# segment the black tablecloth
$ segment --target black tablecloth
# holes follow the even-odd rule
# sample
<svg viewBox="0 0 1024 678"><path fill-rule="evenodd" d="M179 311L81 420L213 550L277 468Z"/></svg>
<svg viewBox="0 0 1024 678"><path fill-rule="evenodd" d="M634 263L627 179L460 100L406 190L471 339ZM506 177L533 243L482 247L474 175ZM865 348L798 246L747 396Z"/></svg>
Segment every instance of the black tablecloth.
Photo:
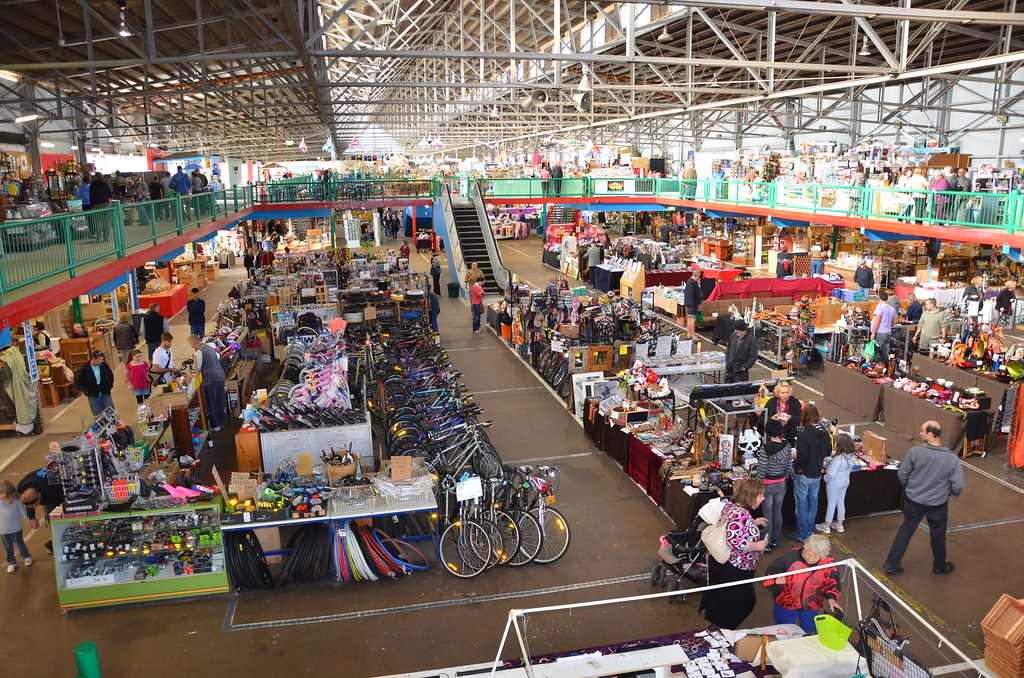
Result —
<svg viewBox="0 0 1024 678"><path fill-rule="evenodd" d="M623 271L609 269L603 266L597 266L590 269L591 280L591 284L598 289L604 292L608 292L613 290L618 291Z"/></svg>
<svg viewBox="0 0 1024 678"><path fill-rule="evenodd" d="M603 450L625 470L628 470L628 434L618 427L611 424L609 420L598 412L595 407L592 419L593 425L593 440L598 449Z"/></svg>
<svg viewBox="0 0 1024 678"><path fill-rule="evenodd" d="M549 251L545 249L542 256L542 262L547 265L556 269L560 270L560 256L558 252Z"/></svg>
<svg viewBox="0 0 1024 678"><path fill-rule="evenodd" d="M722 342L727 343L730 336L733 332L737 321L733 319L731 315L727 314L723 314L718 316L715 320L715 325L713 335L713 339L717 345Z"/></svg>
<svg viewBox="0 0 1024 678"><path fill-rule="evenodd" d="M898 479L896 470L881 469L872 471L856 471L851 474L850 485L846 497L846 518L860 517L882 512L900 510L902 506L904 493ZM684 491L682 481L667 481L664 486L662 505L667 515L682 529L695 519L700 508L717 495L713 492L699 492L691 496ZM795 527L795 504L792 483L789 482L783 504L783 523L785 527ZM823 522L827 504L827 495L824 480L819 489L819 508L815 522Z"/></svg>
<svg viewBox="0 0 1024 678"><path fill-rule="evenodd" d="M864 421L876 421L882 406L882 390L892 388L877 384L857 370L851 370L831 362L825 362L825 371L824 398L852 412Z"/></svg>

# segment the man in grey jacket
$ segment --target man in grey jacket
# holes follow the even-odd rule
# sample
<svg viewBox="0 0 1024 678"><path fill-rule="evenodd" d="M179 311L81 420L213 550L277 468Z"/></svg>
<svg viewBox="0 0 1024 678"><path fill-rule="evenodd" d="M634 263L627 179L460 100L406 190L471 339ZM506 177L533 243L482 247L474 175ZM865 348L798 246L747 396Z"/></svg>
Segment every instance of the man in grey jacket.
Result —
<svg viewBox="0 0 1024 678"><path fill-rule="evenodd" d="M741 319L734 324L734 335L729 341L726 360L726 374L725 379L726 383L744 382L749 380L748 370L756 363L758 355L754 337L749 333L747 323Z"/></svg>
<svg viewBox="0 0 1024 678"><path fill-rule="evenodd" d="M925 421L921 427L920 436L925 443L909 450L898 470L898 477L906 492L904 508L904 521L896 535L884 567L886 574L902 574L901 560L922 517L927 519L931 541L934 574L946 574L954 571L954 564L946 560L946 534L948 515L948 500L950 496L959 496L964 488L963 470L959 460L951 450L941 445L941 427L937 421Z"/></svg>

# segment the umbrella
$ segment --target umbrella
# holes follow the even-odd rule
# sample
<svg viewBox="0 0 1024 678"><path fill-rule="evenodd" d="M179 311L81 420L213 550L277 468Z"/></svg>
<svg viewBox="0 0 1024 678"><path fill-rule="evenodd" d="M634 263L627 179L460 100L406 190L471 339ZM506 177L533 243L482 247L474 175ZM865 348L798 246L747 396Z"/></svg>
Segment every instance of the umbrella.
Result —
<svg viewBox="0 0 1024 678"><path fill-rule="evenodd" d="M202 169L202 166L197 163L192 163L183 167L184 170L193 170Z"/></svg>

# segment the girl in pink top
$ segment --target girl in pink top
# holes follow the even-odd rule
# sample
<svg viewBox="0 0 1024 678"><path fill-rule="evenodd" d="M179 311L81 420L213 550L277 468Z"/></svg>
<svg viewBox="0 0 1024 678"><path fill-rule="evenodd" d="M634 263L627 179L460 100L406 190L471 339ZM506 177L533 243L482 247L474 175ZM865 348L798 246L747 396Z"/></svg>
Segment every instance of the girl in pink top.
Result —
<svg viewBox="0 0 1024 678"><path fill-rule="evenodd" d="M128 363L126 365L126 379L136 397L137 404L141 404L151 395L151 390L149 372L149 364L146 360L142 358L142 351L135 349L129 353Z"/></svg>

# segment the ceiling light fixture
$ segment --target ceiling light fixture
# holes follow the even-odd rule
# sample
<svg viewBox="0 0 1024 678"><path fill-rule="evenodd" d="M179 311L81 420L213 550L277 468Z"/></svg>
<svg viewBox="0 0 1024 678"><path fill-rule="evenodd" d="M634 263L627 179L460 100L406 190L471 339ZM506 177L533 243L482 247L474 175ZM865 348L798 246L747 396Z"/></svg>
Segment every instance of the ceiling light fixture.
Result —
<svg viewBox="0 0 1024 678"><path fill-rule="evenodd" d="M70 148L70 150L74 151L78 150L79 147L76 145L72 145Z"/></svg>
<svg viewBox="0 0 1024 678"><path fill-rule="evenodd" d="M861 49L859 53L860 56L869 56L872 54L868 47L868 38L866 35L863 39Z"/></svg>
<svg viewBox="0 0 1024 678"><path fill-rule="evenodd" d="M38 144L42 148L54 148L55 144L51 142L46 141L42 141Z"/></svg>
<svg viewBox="0 0 1024 678"><path fill-rule="evenodd" d="M66 40L64 35L62 31L60 9L59 4L59 0L55 0L55 7L57 11L57 26L58 30L57 43L58 47L63 48L66 44Z"/></svg>
<svg viewBox="0 0 1024 678"><path fill-rule="evenodd" d="M96 153L101 152L101 148L97 147L89 148L90 152Z"/></svg>
<svg viewBox="0 0 1024 678"><path fill-rule="evenodd" d="M667 43L673 41L673 36L668 32L667 26L663 26L662 31L656 38L659 43Z"/></svg>
<svg viewBox="0 0 1024 678"><path fill-rule="evenodd" d="M591 92L593 89L589 76L584 72L583 76L580 83L577 88L577 92Z"/></svg>
<svg viewBox="0 0 1024 678"><path fill-rule="evenodd" d="M14 123L25 123L34 121L39 118L39 114L29 114L31 115L20 116L15 118Z"/></svg>
<svg viewBox="0 0 1024 678"><path fill-rule="evenodd" d="M493 118L497 118L501 117L497 106L492 106L491 112L490 113L490 117Z"/></svg>
<svg viewBox="0 0 1024 678"><path fill-rule="evenodd" d="M124 13L123 9L120 13L120 23L118 33L119 36L124 37L131 37L132 35L131 31L126 27Z"/></svg>

